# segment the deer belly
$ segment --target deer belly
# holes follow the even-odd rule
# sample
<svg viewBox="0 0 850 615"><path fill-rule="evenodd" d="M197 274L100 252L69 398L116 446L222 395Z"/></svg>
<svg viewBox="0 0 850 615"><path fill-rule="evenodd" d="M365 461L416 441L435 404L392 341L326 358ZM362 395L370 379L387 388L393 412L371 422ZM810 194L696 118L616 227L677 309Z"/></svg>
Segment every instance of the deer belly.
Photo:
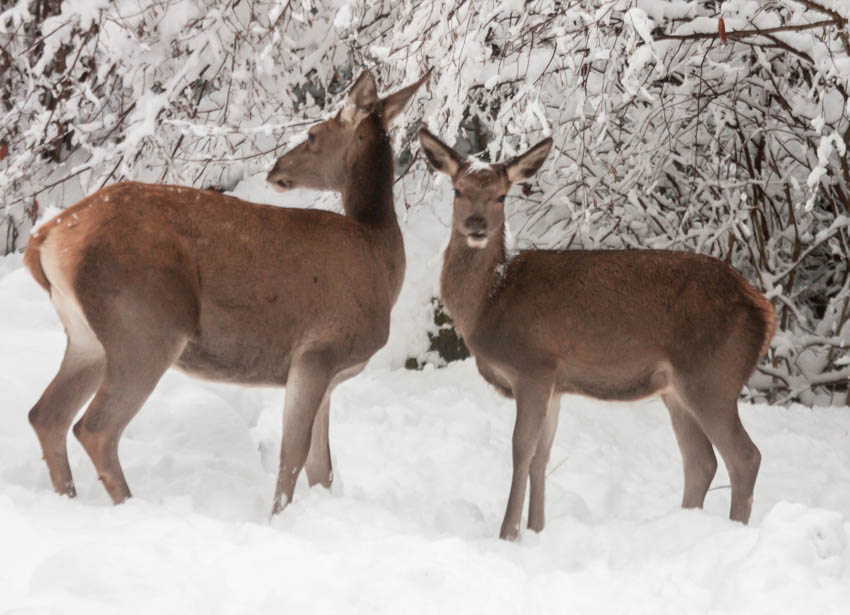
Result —
<svg viewBox="0 0 850 615"><path fill-rule="evenodd" d="M205 340L193 340L188 343L175 365L178 369L196 377L210 380L245 384L281 386L285 384L290 362L290 349L261 343L253 344L244 340L237 344L222 345L212 344Z"/></svg>
<svg viewBox="0 0 850 615"><path fill-rule="evenodd" d="M576 393L603 400L631 401L651 396L663 392L670 386L671 368L666 362L660 361L642 362L638 364L623 364L613 360L609 360L590 365L565 362L559 370L556 382L556 390L565 393Z"/></svg>
<svg viewBox="0 0 850 615"><path fill-rule="evenodd" d="M175 366L190 374L206 379L245 384L285 386L292 357L308 351L319 351L327 354L335 369L342 370L365 363L386 341L388 333L388 318L370 321L361 318L351 323L329 310L320 314L306 314L301 318L292 318L280 313L253 313L205 321L202 309L202 326L200 334L189 341Z"/></svg>

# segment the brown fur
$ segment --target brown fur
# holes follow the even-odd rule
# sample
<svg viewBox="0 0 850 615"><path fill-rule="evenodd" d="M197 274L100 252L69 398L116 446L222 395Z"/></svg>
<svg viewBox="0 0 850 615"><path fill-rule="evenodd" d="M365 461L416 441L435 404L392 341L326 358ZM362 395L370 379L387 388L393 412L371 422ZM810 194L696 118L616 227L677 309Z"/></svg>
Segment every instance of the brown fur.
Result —
<svg viewBox="0 0 850 615"><path fill-rule="evenodd" d="M731 519L748 522L760 455L738 419L736 399L769 344L776 324L772 305L728 265L714 258L682 252L646 250L594 251L524 251L509 260L504 247L504 197L513 181L531 176L540 168L551 145L551 138L506 163L472 171L461 156L423 129L419 132L424 151L435 167L451 176L455 190L452 229L441 276L441 297L470 350L484 379L517 400L517 418L513 440L514 474L500 537L512 539L518 536L526 484L531 479L528 527L538 531L543 528L544 471L557 421L558 399L562 393L575 393L606 400L632 400L659 394L667 405L683 458L685 480L683 507L701 507L717 465L712 444L721 451L732 481Z"/></svg>
<svg viewBox="0 0 850 615"><path fill-rule="evenodd" d="M403 245L392 199L393 161L386 120L396 115L421 83L378 101L372 76L365 72L351 91L367 107L356 106L350 117L339 116L314 127L326 137L324 145L298 146L278 160L269 181L341 192L346 216L320 210L276 208L196 189L126 182L107 187L77 203L47 223L34 236L26 255L27 266L42 286L48 289L68 335L68 348L60 371L30 413L56 491L71 495L75 492L65 450L65 437L75 412L93 392L95 397L73 431L89 454L115 504L131 496L116 455L119 437L167 368L174 366L202 378L252 385L287 386L280 468L273 509L277 513L290 501L297 477L306 461L309 484L331 485L332 471L327 435L330 391L340 382L358 373L388 338L391 309L400 291L405 266Z"/></svg>

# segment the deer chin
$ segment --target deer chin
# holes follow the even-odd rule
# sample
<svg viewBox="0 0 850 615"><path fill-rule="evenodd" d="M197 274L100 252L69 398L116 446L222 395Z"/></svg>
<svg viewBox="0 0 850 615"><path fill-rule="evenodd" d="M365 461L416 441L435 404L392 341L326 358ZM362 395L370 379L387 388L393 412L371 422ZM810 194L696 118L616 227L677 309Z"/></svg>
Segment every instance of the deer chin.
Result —
<svg viewBox="0 0 850 615"><path fill-rule="evenodd" d="M482 233L474 233L466 236L467 244L470 247L474 249L482 249L486 247L489 241L489 237Z"/></svg>

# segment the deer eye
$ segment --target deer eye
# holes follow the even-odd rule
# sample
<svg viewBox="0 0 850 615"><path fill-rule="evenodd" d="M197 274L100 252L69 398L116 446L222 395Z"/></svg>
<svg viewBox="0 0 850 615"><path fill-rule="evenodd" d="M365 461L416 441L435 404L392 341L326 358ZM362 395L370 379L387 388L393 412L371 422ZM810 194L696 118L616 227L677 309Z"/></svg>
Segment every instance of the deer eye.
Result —
<svg viewBox="0 0 850 615"><path fill-rule="evenodd" d="M455 197L459 197L461 196L461 192L457 189L455 189L454 192Z"/></svg>
<svg viewBox="0 0 850 615"><path fill-rule="evenodd" d="M506 195L500 195L496 200L500 203L504 203L505 201Z"/></svg>
<svg viewBox="0 0 850 615"><path fill-rule="evenodd" d="M315 135L312 133L308 133L308 136L307 136L309 144L314 144L315 142Z"/></svg>

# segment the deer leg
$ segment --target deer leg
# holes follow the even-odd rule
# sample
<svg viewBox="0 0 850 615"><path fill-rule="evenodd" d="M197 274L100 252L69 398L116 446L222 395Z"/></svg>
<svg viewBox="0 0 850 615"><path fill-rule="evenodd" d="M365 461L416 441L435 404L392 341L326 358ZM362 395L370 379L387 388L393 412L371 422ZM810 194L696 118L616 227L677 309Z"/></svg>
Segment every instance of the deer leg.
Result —
<svg viewBox="0 0 850 615"><path fill-rule="evenodd" d="M528 383L522 383L515 388L517 411L516 421L512 439L513 467L512 481L504 519L500 531L500 538L513 541L518 538L523 509L525 491L528 480L531 461L540 439L552 389L552 380L539 379Z"/></svg>
<svg viewBox="0 0 850 615"><path fill-rule="evenodd" d="M67 455L67 435L75 414L95 391L103 376L104 362L103 351L93 334L89 331L91 338L83 340L69 334L68 343L59 371L30 412L28 418L38 437L54 491L73 498L76 494ZM93 340L97 346L85 343Z"/></svg>
<svg viewBox="0 0 850 615"><path fill-rule="evenodd" d="M560 395L554 393L549 402L542 430L534 456L531 461L529 474L530 484L528 528L537 532L543 531L545 521L545 473L558 422L560 407Z"/></svg>
<svg viewBox="0 0 850 615"><path fill-rule="evenodd" d="M330 391L327 391L321 403L313 423L309 452L306 461L305 468L310 486L321 485L327 489L331 487L333 475L329 443L329 408Z"/></svg>
<svg viewBox="0 0 850 615"><path fill-rule="evenodd" d="M750 516L753 498L753 492L761 457L759 450L753 443L740 421L737 408L737 403L735 399L697 406L688 404L694 410L695 416L705 434L721 455L729 473L732 493L730 515L731 519L746 524Z"/></svg>
<svg viewBox="0 0 850 615"><path fill-rule="evenodd" d="M105 350L86 320L79 311L79 307L58 288L51 289L51 299L67 334L67 345L60 369L29 414L29 420L39 439L54 489L60 494L74 496L75 490L67 456L67 434L74 416L79 409L94 392L103 376Z"/></svg>
<svg viewBox="0 0 850 615"><path fill-rule="evenodd" d="M292 499L298 476L306 460L310 446L314 420L330 383L332 371L324 358L316 352L299 357L292 363L287 381L279 471L272 511L273 516L281 512Z"/></svg>
<svg viewBox="0 0 850 615"><path fill-rule="evenodd" d="M93 462L99 477L115 505L131 497L118 457L118 444L123 431L151 393L164 372L176 361L186 344L186 336L176 333L172 339L125 339L118 349L106 351L106 369L102 383L84 415L74 426L73 431Z"/></svg>
<svg viewBox="0 0 850 615"><path fill-rule="evenodd" d="M679 400L673 394L667 394L662 396L670 415L673 428L683 461L684 477L684 489L682 503L682 508L702 508L705 496L716 471L717 463L713 448L710 442L695 419Z"/></svg>

